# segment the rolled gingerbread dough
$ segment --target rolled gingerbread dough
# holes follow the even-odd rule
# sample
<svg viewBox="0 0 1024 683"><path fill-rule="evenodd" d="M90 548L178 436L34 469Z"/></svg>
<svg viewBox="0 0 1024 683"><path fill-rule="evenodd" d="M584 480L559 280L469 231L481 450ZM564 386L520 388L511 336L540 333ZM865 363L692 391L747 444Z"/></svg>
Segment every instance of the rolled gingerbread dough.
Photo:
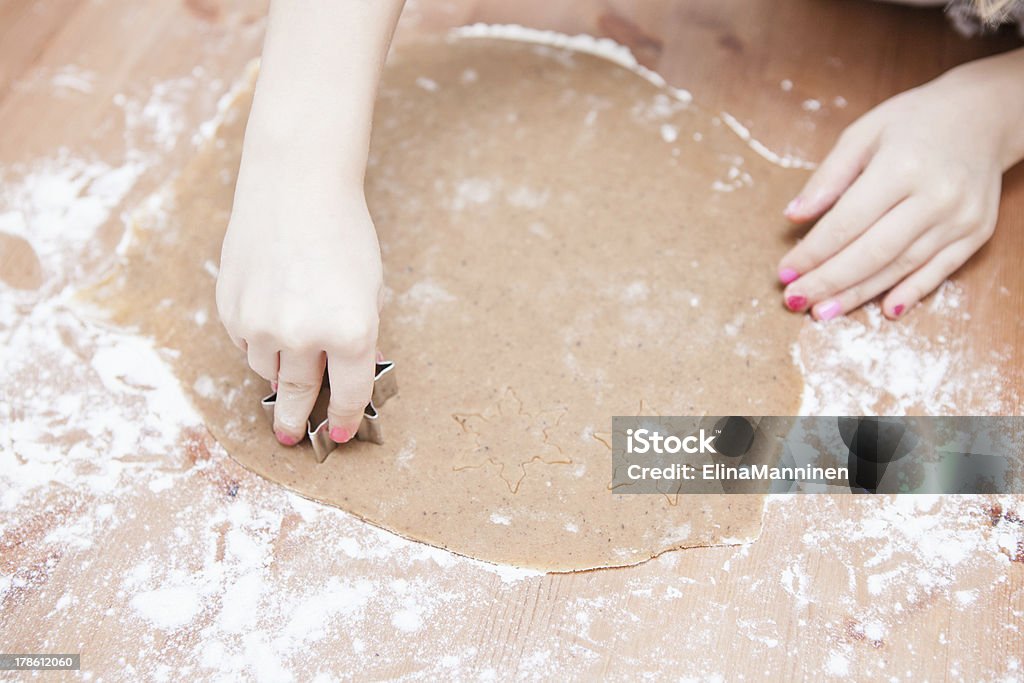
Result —
<svg viewBox="0 0 1024 683"><path fill-rule="evenodd" d="M258 404L268 385L252 373L215 319L214 274L229 213L251 88L238 97L215 136L174 183L162 210L140 215L124 263L93 293L119 322L138 327L172 350L174 368L216 438L243 466L304 496L336 506L400 535L482 560L557 572L638 563L671 549L750 540L758 535L764 498L754 495L616 495L611 492L610 428L612 415L792 414L802 386L788 352L801 320L781 310L773 267L786 245L779 203L803 178L762 159L715 117L614 62L580 52L507 40L464 38L401 45L388 59L376 112L366 192L382 245L387 291L379 346L397 365L399 392L382 410L386 444L350 442L318 465L307 442L291 450L278 445Z"/></svg>

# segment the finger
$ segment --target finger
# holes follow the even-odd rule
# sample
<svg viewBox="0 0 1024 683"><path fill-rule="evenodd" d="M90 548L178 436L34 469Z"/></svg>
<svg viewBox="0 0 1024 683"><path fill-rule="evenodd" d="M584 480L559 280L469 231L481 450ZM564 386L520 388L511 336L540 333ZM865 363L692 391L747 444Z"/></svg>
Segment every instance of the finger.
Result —
<svg viewBox="0 0 1024 683"><path fill-rule="evenodd" d="M277 396L274 414L274 426L275 434L279 442L287 446L295 445L305 437L308 419L319 394L323 378L325 359L323 352L310 352L282 351L278 381Z"/></svg>
<svg viewBox="0 0 1024 683"><path fill-rule="evenodd" d="M805 222L820 215L836 202L866 166L873 152L873 143L874 137L871 131L858 122L846 129L838 139L836 144L812 175L798 195L788 204L784 211L785 216L794 222Z"/></svg>
<svg viewBox="0 0 1024 683"><path fill-rule="evenodd" d="M961 267L981 246L981 243L973 236L955 241L944 248L925 264L893 288L884 299L882 305L883 314L892 319L898 318L922 299L941 285L943 281Z"/></svg>
<svg viewBox="0 0 1024 683"><path fill-rule="evenodd" d="M953 240L935 231L928 231L906 250L894 259L881 270L833 297L817 303L811 310L812 316L819 320L825 321L850 312L893 286L924 264L943 248Z"/></svg>
<svg viewBox="0 0 1024 683"><path fill-rule="evenodd" d="M230 339L235 346L245 353L247 353L247 343L245 339L229 334Z"/></svg>
<svg viewBox="0 0 1024 683"><path fill-rule="evenodd" d="M248 345L246 340L242 338L229 335L234 345L248 355ZM270 383L272 391L277 392L277 381L273 379Z"/></svg>
<svg viewBox="0 0 1024 683"><path fill-rule="evenodd" d="M834 206L814 227L803 240L787 253L779 263L779 279L788 285L815 268L847 246L907 196L902 185L892 182L891 175L885 164L871 164Z"/></svg>
<svg viewBox="0 0 1024 683"><path fill-rule="evenodd" d="M787 287L784 294L787 300L791 297L803 297L810 306L834 296L879 272L900 256L906 254L907 250L927 228L932 227L932 217L926 203L921 199L909 198L896 205L849 245Z"/></svg>
<svg viewBox="0 0 1024 683"><path fill-rule="evenodd" d="M337 354L328 354L328 369L331 393L328 413L330 438L337 443L345 443L355 436L361 423L364 411L371 398L374 374L374 353L371 346L369 352L354 357Z"/></svg>
<svg viewBox="0 0 1024 683"><path fill-rule="evenodd" d="M268 381L273 382L277 381L279 357L276 349L273 350L254 343L248 345L247 352L248 363L252 370Z"/></svg>

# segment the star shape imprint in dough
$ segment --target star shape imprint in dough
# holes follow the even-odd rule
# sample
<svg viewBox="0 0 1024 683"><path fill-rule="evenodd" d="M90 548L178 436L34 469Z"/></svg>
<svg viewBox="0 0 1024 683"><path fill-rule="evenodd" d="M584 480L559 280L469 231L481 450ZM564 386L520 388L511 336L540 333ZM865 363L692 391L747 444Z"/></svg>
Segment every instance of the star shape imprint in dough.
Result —
<svg viewBox="0 0 1024 683"><path fill-rule="evenodd" d="M511 388L507 388L501 397L481 413L456 413L451 416L476 443L473 453L454 465L455 472L485 467L494 469L512 494L517 493L529 470L531 476L540 469L538 465L572 465L572 460L555 444L549 440L549 431L558 424L567 411L563 406L531 414L524 410L522 401Z"/></svg>

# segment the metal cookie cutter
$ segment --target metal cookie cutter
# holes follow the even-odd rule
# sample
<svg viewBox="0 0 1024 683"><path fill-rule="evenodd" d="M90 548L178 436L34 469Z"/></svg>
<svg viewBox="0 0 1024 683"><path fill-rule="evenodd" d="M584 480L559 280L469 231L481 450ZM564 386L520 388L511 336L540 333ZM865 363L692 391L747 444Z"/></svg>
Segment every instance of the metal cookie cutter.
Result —
<svg viewBox="0 0 1024 683"><path fill-rule="evenodd" d="M364 410L363 418L355 435L357 440L383 444L383 433L380 421L379 407L398 392L394 369L395 365L393 361L382 360L375 363L373 389L370 402ZM329 401L329 383L326 372L320 394L307 425L307 434L313 447L318 462L322 463L339 446L329 436L328 421L326 414L326 408ZM261 406L272 423L277 396L276 391L261 400ZM318 418L314 423L313 416Z"/></svg>

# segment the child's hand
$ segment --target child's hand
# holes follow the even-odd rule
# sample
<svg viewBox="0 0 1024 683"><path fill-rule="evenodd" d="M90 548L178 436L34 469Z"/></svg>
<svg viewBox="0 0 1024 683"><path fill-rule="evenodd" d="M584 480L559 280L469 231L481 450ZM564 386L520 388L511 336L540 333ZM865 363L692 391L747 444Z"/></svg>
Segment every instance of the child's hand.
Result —
<svg viewBox="0 0 1024 683"><path fill-rule="evenodd" d="M331 439L341 444L354 436L371 395L379 309L382 291L382 271L378 242L361 190L343 191L346 184L332 172L310 172L306 159L293 165L286 154L254 155L257 160L245 159L240 172L232 215L224 242L217 286L217 304L221 319L233 341L247 353L250 368L277 387L274 430L281 444L293 445L305 437L306 422L318 396L326 362L330 383L329 425Z"/></svg>
<svg viewBox="0 0 1024 683"><path fill-rule="evenodd" d="M223 245L216 300L221 319L235 344L247 352L250 367L277 388L274 427L279 442L291 446L305 437L306 423L319 392L326 364L331 390L328 412L330 437L341 444L355 435L372 392L379 310L382 300L382 268L378 242L363 193L373 107L381 68L403 0L272 0L261 65L246 132L233 210Z"/></svg>
<svg viewBox="0 0 1024 683"><path fill-rule="evenodd" d="M828 321L887 291L881 310L894 320L942 283L992 236L997 218L1002 173L1020 159L1024 52L1019 51L962 66L927 84L887 100L851 125L784 214L794 222L805 222L824 214L808 235L779 262L779 278L787 286L783 295L788 308L795 311L811 310L815 318Z"/></svg>

